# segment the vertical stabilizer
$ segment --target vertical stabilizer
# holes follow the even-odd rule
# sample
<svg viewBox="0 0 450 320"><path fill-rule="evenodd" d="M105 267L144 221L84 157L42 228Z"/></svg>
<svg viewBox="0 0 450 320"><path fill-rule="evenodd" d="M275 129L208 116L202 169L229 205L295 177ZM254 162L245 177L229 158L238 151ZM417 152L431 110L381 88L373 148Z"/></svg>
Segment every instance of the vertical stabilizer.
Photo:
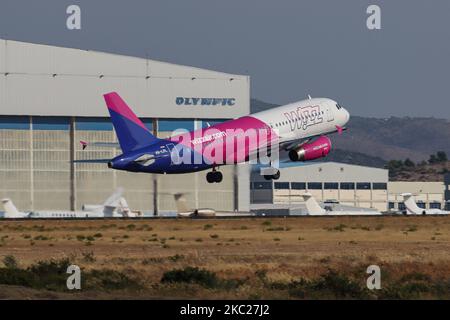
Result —
<svg viewBox="0 0 450 320"><path fill-rule="evenodd" d="M123 216L130 216L131 210L130 212L129 206L125 198L123 197L122 196L119 200L119 204L120 210L121 211Z"/></svg>
<svg viewBox="0 0 450 320"><path fill-rule="evenodd" d="M175 195L174 193L175 204L176 202L177 212L178 214L182 213L186 213L193 210L188 209L187 200L183 193L176 193Z"/></svg>
<svg viewBox="0 0 450 320"><path fill-rule="evenodd" d="M3 205L5 211L4 216L6 218L18 218L22 216L13 203L11 199L2 199L1 201Z"/></svg>
<svg viewBox="0 0 450 320"><path fill-rule="evenodd" d="M122 187L118 187L111 196L107 198L103 204L103 206L117 207L119 205L119 201L122 196L124 190Z"/></svg>
<svg viewBox="0 0 450 320"><path fill-rule="evenodd" d="M150 132L141 121L133 112L119 95L115 91L104 95L105 102L106 102L119 143L123 152L128 152L144 146L152 144L159 140L159 139L152 134Z"/></svg>
<svg viewBox="0 0 450 320"><path fill-rule="evenodd" d="M409 214L420 214L424 213L425 209L423 209L417 206L416 202L413 195L410 193L404 193L400 195L404 196L403 197L405 206L406 206L407 212Z"/></svg>
<svg viewBox="0 0 450 320"><path fill-rule="evenodd" d="M326 210L320 207L320 206L316 200L312 195L311 193L305 193L303 194L302 195L303 199L305 202L306 208L308 212L308 215L324 215L326 214Z"/></svg>

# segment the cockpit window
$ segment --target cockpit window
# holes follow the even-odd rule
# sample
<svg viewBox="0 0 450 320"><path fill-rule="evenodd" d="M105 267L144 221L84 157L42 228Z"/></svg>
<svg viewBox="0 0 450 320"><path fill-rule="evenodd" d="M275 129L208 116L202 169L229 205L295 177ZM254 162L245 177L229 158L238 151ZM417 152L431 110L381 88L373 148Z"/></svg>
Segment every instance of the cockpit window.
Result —
<svg viewBox="0 0 450 320"><path fill-rule="evenodd" d="M338 104L336 104L336 107L338 110L342 108L343 107Z"/></svg>

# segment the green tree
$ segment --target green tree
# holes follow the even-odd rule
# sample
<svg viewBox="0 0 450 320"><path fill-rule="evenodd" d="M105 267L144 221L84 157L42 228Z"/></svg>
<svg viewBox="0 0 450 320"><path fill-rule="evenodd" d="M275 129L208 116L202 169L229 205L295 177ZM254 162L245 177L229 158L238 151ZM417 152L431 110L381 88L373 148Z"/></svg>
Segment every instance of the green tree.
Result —
<svg viewBox="0 0 450 320"><path fill-rule="evenodd" d="M411 160L408 158L404 161L404 165L407 167L415 167L415 163Z"/></svg>
<svg viewBox="0 0 450 320"><path fill-rule="evenodd" d="M442 151L438 151L436 155L438 161L440 162L444 162L448 161L448 159L446 153L447 152Z"/></svg>
<svg viewBox="0 0 450 320"><path fill-rule="evenodd" d="M400 169L403 165L403 161L399 160L390 160L387 165L387 169L391 170Z"/></svg>
<svg viewBox="0 0 450 320"><path fill-rule="evenodd" d="M428 159L429 164L433 164L438 162L438 160L435 154L431 154L429 160Z"/></svg>

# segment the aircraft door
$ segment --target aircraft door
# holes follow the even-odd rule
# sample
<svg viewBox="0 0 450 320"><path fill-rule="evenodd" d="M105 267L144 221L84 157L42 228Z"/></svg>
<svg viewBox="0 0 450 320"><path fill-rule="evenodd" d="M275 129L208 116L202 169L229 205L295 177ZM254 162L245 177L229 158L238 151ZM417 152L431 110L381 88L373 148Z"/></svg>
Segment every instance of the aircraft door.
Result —
<svg viewBox="0 0 450 320"><path fill-rule="evenodd" d="M334 120L334 115L333 108L329 105L327 103L326 109L327 117L327 121L330 122Z"/></svg>

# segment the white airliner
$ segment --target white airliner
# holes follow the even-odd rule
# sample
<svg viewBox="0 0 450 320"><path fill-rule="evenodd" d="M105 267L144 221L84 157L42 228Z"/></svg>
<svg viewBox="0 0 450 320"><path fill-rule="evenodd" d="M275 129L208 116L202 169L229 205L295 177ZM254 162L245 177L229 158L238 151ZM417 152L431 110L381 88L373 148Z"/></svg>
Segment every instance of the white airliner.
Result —
<svg viewBox="0 0 450 320"><path fill-rule="evenodd" d="M334 203L331 205L325 205L323 209L316 200L311 193L305 193L301 195L305 203L308 215L344 215L342 216L351 215L381 215L382 213L372 209L360 208L356 207L344 206Z"/></svg>
<svg viewBox="0 0 450 320"><path fill-rule="evenodd" d="M406 205L406 214L411 215L433 215L450 214L450 212L449 211L445 211L438 209L428 209L420 208L417 204L415 200L413 195L410 193L402 193L401 195L403 196L405 207Z"/></svg>
<svg viewBox="0 0 450 320"><path fill-rule="evenodd" d="M101 205L82 205L82 211L40 211L20 212L13 203L11 199L2 199L1 201L4 207L4 218L16 219L25 218L40 218L44 219L59 218L112 218L135 217L143 216L140 211L132 211L130 210L126 201L122 196L123 192L123 188L119 188Z"/></svg>
<svg viewBox="0 0 450 320"><path fill-rule="evenodd" d="M215 209L207 208L189 209L187 204L187 200L183 193L177 193L173 194L175 201L177 209L177 216L186 218L187 217L238 217L253 216L254 214L250 212L223 211L216 211Z"/></svg>

